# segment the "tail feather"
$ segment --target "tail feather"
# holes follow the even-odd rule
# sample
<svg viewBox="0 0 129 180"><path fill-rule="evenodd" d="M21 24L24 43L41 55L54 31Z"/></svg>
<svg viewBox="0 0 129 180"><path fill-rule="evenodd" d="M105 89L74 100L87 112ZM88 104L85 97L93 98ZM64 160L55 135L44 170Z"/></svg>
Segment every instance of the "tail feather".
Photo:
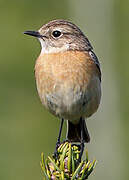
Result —
<svg viewBox="0 0 129 180"><path fill-rule="evenodd" d="M88 143L90 140L90 136L88 132L88 130L84 119L83 122L83 126L81 124L81 120L78 124L74 124L69 121L68 120L67 127L68 125L67 129L68 127L67 132L67 139L71 142L81 142L81 128L83 127L84 137L84 141Z"/></svg>

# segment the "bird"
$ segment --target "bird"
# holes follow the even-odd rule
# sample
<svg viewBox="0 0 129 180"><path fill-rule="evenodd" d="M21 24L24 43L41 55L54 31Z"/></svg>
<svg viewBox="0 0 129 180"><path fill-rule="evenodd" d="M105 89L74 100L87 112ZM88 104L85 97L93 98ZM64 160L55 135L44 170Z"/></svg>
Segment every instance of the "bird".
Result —
<svg viewBox="0 0 129 180"><path fill-rule="evenodd" d="M101 73L100 64L98 59L89 40L80 29L80 28L73 23L69 21L60 19L50 21L42 26L38 31L25 31L24 34L36 37L40 41L41 47L41 51L39 56L36 61L35 66L35 75L37 90L41 101L44 107L51 113L60 119L61 121L59 133L56 145L56 151L60 144L60 139L64 121L65 119L67 122L67 127L66 140L72 143L80 143L81 148L80 155L80 159L82 155L84 148L84 143L88 143L90 141L90 137L86 123L87 119L96 112L99 106L101 98Z"/></svg>

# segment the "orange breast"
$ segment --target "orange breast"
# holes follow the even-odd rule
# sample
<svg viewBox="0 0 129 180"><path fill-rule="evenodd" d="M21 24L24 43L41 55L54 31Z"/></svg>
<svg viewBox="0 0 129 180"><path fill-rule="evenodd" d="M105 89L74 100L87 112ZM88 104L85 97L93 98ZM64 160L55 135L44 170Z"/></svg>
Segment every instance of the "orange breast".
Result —
<svg viewBox="0 0 129 180"><path fill-rule="evenodd" d="M76 85L77 82L83 89L84 83L86 86L93 76L99 76L99 72L95 64L90 58L89 54L87 53L75 51L68 51L66 52L60 53L46 54L40 55L36 62L35 69L35 76L38 83L42 88L46 88L44 90L49 91L47 92L52 91L53 87L56 82L63 82L70 85L72 82L72 85Z"/></svg>
<svg viewBox="0 0 129 180"><path fill-rule="evenodd" d="M98 80L100 75L98 70L94 62L90 57L88 53L89 52L69 51L65 51L67 52L48 54L41 54L37 60L36 62L35 69L35 74L37 87L40 98L43 104L47 107L48 101L47 103L46 94L48 94L57 93L61 91L65 96L65 93L69 92L69 89L72 89L73 91L80 90L80 92L86 92L89 87L94 86L90 83L93 81L94 77L98 77Z"/></svg>

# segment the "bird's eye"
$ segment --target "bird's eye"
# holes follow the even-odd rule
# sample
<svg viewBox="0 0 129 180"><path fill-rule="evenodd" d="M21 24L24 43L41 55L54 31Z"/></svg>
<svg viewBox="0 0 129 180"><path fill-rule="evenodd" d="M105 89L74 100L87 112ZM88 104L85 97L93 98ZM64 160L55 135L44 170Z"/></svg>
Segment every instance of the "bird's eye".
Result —
<svg viewBox="0 0 129 180"><path fill-rule="evenodd" d="M59 30L54 30L56 31L53 31L52 35L54 35L52 36L56 38L61 36L61 32Z"/></svg>

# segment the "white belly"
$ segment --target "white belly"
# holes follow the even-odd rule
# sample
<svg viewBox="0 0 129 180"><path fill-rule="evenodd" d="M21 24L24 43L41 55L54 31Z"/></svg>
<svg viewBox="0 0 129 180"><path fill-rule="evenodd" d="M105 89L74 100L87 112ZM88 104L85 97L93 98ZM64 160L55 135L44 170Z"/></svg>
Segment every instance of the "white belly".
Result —
<svg viewBox="0 0 129 180"><path fill-rule="evenodd" d="M82 90L79 86L75 88L65 88L63 84L62 82L62 84L55 93L51 94L43 95L41 98L42 103L43 103L48 110L55 115L61 118L67 119L74 123L76 123L79 121L80 117L84 117L85 118L91 116L97 109L99 105L101 96L101 92L100 81L98 77L95 78L95 79L90 82L93 83L85 87L87 88Z"/></svg>

